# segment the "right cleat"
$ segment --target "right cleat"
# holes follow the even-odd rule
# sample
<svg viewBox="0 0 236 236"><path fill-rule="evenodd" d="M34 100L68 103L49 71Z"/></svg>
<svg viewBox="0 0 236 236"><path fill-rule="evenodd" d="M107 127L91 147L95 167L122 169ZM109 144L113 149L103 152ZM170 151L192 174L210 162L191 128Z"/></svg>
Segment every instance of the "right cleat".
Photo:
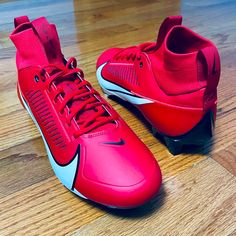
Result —
<svg viewBox="0 0 236 236"><path fill-rule="evenodd" d="M220 76L220 60L217 48L211 41L197 34L186 27L181 25L182 21L182 16L170 16L162 23L157 40L157 42L149 42L126 48L112 48L104 51L97 61L97 75L98 81L104 92L110 95L114 95L134 105L138 108L159 134L163 136L170 152L174 154L180 153L183 146L190 145L201 145L212 136L212 132L207 127L207 133L203 132L201 123L206 117L209 128L214 122L216 117L217 97L217 87ZM208 113L214 118L209 118Z"/></svg>

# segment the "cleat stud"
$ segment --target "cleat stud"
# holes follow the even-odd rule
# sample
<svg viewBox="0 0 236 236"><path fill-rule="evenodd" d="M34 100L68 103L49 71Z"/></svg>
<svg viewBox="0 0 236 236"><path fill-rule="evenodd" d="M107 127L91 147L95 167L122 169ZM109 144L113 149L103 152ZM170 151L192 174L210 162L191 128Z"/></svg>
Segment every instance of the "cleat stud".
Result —
<svg viewBox="0 0 236 236"><path fill-rule="evenodd" d="M183 146L182 142L179 140L172 139L168 137L164 137L165 142L168 149L171 154L176 155L180 154L182 150Z"/></svg>

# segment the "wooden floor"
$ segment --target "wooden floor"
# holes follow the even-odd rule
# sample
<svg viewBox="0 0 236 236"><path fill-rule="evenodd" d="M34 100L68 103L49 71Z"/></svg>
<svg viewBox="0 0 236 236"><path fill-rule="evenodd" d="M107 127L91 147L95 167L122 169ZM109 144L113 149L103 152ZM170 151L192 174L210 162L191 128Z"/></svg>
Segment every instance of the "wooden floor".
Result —
<svg viewBox="0 0 236 236"><path fill-rule="evenodd" d="M0 235L83 235L87 236L114 235L138 235L142 236L163 235L215 235L236 235L236 90L236 0L213 0L209 1L189 0L178 1L170 0L159 1L155 0L83 0L79 1L63 0L53 1L47 0L29 1L22 0L18 1L0 1L0 8ZM109 101L150 149L158 160L162 169L164 177L162 188L158 196L146 205L138 209L125 211L108 209L76 197L62 186L54 175L47 158L43 143L37 130L24 109L20 105L16 93L15 50L8 37L13 28L13 17L28 14L31 19L44 15L52 22L56 24L59 32L64 55L77 57L80 66L84 71L88 80L101 92L95 76L95 65L98 55L106 48L117 46L127 46L145 41L155 40L158 28L162 20L169 15L180 14L184 15L184 24L214 41L220 51L222 62L222 74L218 91L219 99L218 112L214 140L208 143L202 148L195 150L186 150L185 154L173 157L161 142L152 136L148 124L137 113L132 107L109 100Z"/></svg>

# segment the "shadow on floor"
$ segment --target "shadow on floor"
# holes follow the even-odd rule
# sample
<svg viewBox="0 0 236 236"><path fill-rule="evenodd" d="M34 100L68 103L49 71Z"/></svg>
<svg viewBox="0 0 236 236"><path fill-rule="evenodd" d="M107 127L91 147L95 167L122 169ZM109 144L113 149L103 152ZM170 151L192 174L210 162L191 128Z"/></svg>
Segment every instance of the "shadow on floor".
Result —
<svg viewBox="0 0 236 236"><path fill-rule="evenodd" d="M157 211L164 205L165 201L166 192L165 191L164 185L162 185L161 188L158 193L152 200L141 206L136 208L128 209L123 209L111 208L104 206L100 204L95 203L89 200L84 200L89 204L90 204L95 207L98 208L103 211L106 212L111 215L119 217L131 218L135 219L136 218L143 218L149 216L153 214Z"/></svg>

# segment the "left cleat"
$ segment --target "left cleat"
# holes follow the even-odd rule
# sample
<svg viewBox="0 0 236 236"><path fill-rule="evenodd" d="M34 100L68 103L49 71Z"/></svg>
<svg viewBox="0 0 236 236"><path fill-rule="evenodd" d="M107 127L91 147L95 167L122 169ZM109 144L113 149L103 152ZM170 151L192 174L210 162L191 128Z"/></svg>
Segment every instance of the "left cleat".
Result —
<svg viewBox="0 0 236 236"><path fill-rule="evenodd" d="M150 200L159 190L161 183L161 171L153 155L116 112L92 87L89 82L85 80L82 70L78 68L75 58L65 59L61 51L59 40L55 25L51 24L43 17L30 21L27 16L15 18L15 29L10 37L17 49L16 58L16 63L18 71L18 78L17 87L19 99L35 123L43 139L50 163L57 177L70 191L79 196L107 206L118 208L131 208L139 206Z"/></svg>

